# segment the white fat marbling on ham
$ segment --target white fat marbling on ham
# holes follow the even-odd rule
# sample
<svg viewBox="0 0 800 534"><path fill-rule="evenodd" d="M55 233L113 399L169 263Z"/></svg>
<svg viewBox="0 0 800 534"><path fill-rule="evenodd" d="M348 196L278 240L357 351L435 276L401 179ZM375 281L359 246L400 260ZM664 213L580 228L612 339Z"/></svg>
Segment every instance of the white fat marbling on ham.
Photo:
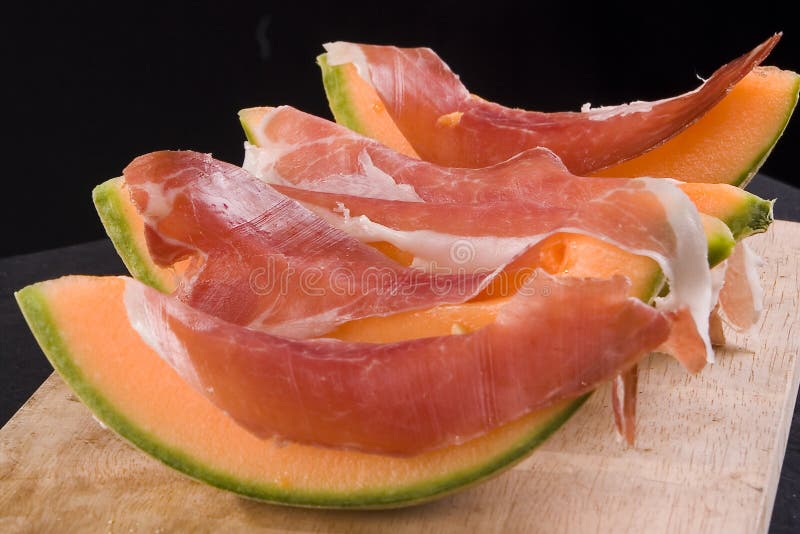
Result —
<svg viewBox="0 0 800 534"><path fill-rule="evenodd" d="M363 242L385 241L404 251L414 254L414 266L433 273L440 267L451 271L476 272L491 272L508 263L526 249L542 240L546 236L533 236L500 238L488 236L461 236L429 230L397 230L372 221L366 216L362 215L354 217L338 216L329 210L308 205L314 211L335 227L344 231ZM454 247L459 243L466 243L467 250L461 256L455 255Z"/></svg>
<svg viewBox="0 0 800 534"><path fill-rule="evenodd" d="M358 168L353 169L352 173L336 173L316 177L303 181L304 188L317 191L335 193L345 191L353 195L369 198L377 198L415 202L423 201L410 184L399 184L390 176L374 164L367 150L362 150L358 155ZM282 175L275 164L281 157L273 151L245 143L245 157L242 167L249 172L266 183L280 185L293 186L297 183ZM271 142L268 146L273 147Z"/></svg>
<svg viewBox="0 0 800 534"><path fill-rule="evenodd" d="M735 329L752 333L763 310L763 289L760 282L759 269L764 265L761 259L744 241L737 244L733 252L727 261L728 267L725 277L725 281L719 296L720 309L722 318Z"/></svg>
<svg viewBox="0 0 800 534"><path fill-rule="evenodd" d="M727 258L710 270L712 294L711 302L715 304L718 302L720 293L725 282L725 278L727 271L728 261Z"/></svg>
<svg viewBox="0 0 800 534"><path fill-rule="evenodd" d="M368 83L371 83L367 64L367 60L363 52L359 46L351 43L339 41L337 42L330 42L323 45L327 53L326 58L328 65L332 66L336 66L350 63L354 65L359 76Z"/></svg>
<svg viewBox="0 0 800 534"><path fill-rule="evenodd" d="M677 241L674 260L670 261L665 257L660 260L654 255L649 256L658 261L670 284L670 291L666 298L657 299L657 306L663 310L674 311L684 307L688 308L696 326L698 332L706 346L707 361L714 362L714 355L709 336L709 316L715 303L712 293L711 276L707 258L708 247L699 214L689 198L676 186L674 181L662 179L643 178L648 190L654 192L663 205Z"/></svg>
<svg viewBox="0 0 800 534"><path fill-rule="evenodd" d="M623 117L631 114L640 113L646 113L651 111L654 105L658 105L660 102L655 102L635 101L630 103L614 106L610 106L592 107L590 103L585 103L581 108L581 112L588 115L589 120L596 121L603 121L615 117Z"/></svg>
<svg viewBox="0 0 800 534"><path fill-rule="evenodd" d="M757 321L763 311L764 290L760 278L760 270L764 265L764 260L753 251L745 241L741 243L745 258L744 261L746 277L752 296L754 317L754 322Z"/></svg>
<svg viewBox="0 0 800 534"><path fill-rule="evenodd" d="M146 344L157 353L193 388L200 390L204 387L191 361L185 345L175 338L165 318L158 310L151 307L141 305L143 286L121 276L125 281L124 300L126 312L131 326Z"/></svg>

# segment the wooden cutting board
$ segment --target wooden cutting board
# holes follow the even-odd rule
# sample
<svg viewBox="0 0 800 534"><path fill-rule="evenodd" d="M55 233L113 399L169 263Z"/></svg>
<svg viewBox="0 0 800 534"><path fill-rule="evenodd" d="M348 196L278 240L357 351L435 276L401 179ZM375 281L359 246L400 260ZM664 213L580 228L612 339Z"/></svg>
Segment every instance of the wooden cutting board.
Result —
<svg viewBox="0 0 800 534"><path fill-rule="evenodd" d="M637 448L627 450L617 439L612 427L608 390L603 389L533 455L508 472L474 488L430 504L402 510L361 512L294 509L253 502L203 485L170 470L103 429L57 376L51 376L0 432L0 531L82 531L139 532L238 530L365 532L462 532L470 530L485 532L763 532L768 527L798 387L800 268L800 224L777 221L769 232L749 241L768 262L763 270L766 312L755 335L729 335L727 347L717 350L718 362L697 376L688 376L674 360L654 355L641 364Z"/></svg>

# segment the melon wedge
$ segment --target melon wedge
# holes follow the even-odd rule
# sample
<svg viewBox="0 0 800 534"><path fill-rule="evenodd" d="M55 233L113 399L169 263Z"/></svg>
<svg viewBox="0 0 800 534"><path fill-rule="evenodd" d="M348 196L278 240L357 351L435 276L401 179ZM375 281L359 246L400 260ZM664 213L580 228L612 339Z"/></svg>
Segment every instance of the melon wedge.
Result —
<svg viewBox="0 0 800 534"><path fill-rule="evenodd" d="M92 194L93 202L106 232L127 269L134 278L164 293L170 293L175 287L180 268L180 263L171 268L161 267L155 264L149 254L146 241L144 223L130 197L129 192L125 186L123 178L119 177L107 181L94 188Z"/></svg>
<svg viewBox="0 0 800 534"><path fill-rule="evenodd" d="M665 143L640 156L598 172L597 176L656 177L670 177L684 181L711 183L724 183L744 187L764 163L785 129L797 103L800 86L800 76L796 73L771 67L757 67L737 84L726 97L696 123Z"/></svg>
<svg viewBox="0 0 800 534"><path fill-rule="evenodd" d="M579 408L587 396L560 403L524 417L467 443L412 457L393 457L258 439L241 428L197 392L190 388L139 336L129 323L123 300L126 278L72 276L28 286L15 295L29 326L53 366L87 406L107 426L145 452L181 472L212 485L250 497L290 505L345 508L398 507L436 498L481 480L513 465L550 435Z"/></svg>
<svg viewBox="0 0 800 534"><path fill-rule="evenodd" d="M785 129L796 105L800 88L800 76L794 72L781 70L774 67L757 67L737 84L722 101L686 130L654 149L628 161L597 172L597 176L635 177L644 176L669 177L688 182L721 183L743 186L753 177L767 157ZM413 157L417 156L385 110L382 102L373 88L360 77L352 64L329 66L324 53L316 58L322 72L323 83L330 107L337 122L359 133L376 139L400 152Z"/></svg>

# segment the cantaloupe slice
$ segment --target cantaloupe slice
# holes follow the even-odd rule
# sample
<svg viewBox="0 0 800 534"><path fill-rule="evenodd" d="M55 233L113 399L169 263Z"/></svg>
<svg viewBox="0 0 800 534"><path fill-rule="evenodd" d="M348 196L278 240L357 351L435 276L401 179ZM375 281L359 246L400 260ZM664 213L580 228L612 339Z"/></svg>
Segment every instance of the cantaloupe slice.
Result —
<svg viewBox="0 0 800 534"><path fill-rule="evenodd" d="M744 187L764 163L786 127L796 105L800 88L800 76L796 73L771 67L757 67L734 87L727 96L696 123L665 143L640 156L598 172L598 176L637 177L641 176L668 177L690 182L723 183Z"/></svg>
<svg viewBox="0 0 800 534"><path fill-rule="evenodd" d="M781 70L774 67L757 67L734 87L725 98L693 125L653 150L623 163L598 172L597 176L634 177L644 176L669 177L688 182L721 183L742 186L756 173L782 134L796 105L800 88L800 76L794 72ZM360 77L352 64L333 66L327 65L326 54L317 57L330 107L337 122L362 134L376 139L404 154L416 157L416 153L394 123L374 89Z"/></svg>
<svg viewBox="0 0 800 534"><path fill-rule="evenodd" d="M430 309L406 311L383 317L368 317L343 324L325 336L351 341L374 342L398 341L415 337L426 337L436 335L449 324L453 333L467 333L492 323L502 307L512 295L516 293L524 280L523 276L516 277L513 273L506 277L501 275L477 298L463 304L441 305ZM564 233L552 236L543 241L537 248L539 252L533 267L541 268L551 274L580 277L610 278L617 274L627 276L631 283L630 294L647 302L660 291L664 282L662 271L654 260L625 251L585 235ZM730 256L732 240L727 227L717 219L708 216L704 221L709 242L709 259L712 266Z"/></svg>
<svg viewBox="0 0 800 534"><path fill-rule="evenodd" d="M175 469L209 484L244 495L284 504L325 507L397 507L435 498L465 487L513 465L544 440L577 410L587 396L563 402L526 416L467 443L412 457L393 457L259 439L238 426L204 397L192 389L143 341L129 323L123 299L124 277L90 277L72 276L28 286L15 295L31 330L55 369L102 422L142 450Z"/></svg>

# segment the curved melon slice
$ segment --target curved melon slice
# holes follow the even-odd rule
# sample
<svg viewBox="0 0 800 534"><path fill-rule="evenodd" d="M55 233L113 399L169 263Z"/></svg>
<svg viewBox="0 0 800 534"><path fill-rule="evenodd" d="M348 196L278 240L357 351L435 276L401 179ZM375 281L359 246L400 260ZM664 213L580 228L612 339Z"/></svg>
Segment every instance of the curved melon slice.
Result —
<svg viewBox="0 0 800 534"><path fill-rule="evenodd" d="M93 202L106 232L129 272L138 280L164 293L170 293L174 289L181 267L180 263L170 269L155 265L147 251L144 222L130 198L129 193L121 177L109 180L94 188L92 192Z"/></svg>
<svg viewBox="0 0 800 534"><path fill-rule="evenodd" d="M688 182L723 183L743 186L758 170L782 134L796 105L800 88L800 76L794 72L781 70L774 67L757 67L730 90L728 95L695 123L681 133L654 149L628 161L599 172L597 176L634 177L643 176L670 177ZM326 53L317 58L330 107L337 122L355 131L378 140L400 152L413 157L418 157L386 111L376 91L360 77L352 64L329 66L326 60Z"/></svg>
<svg viewBox="0 0 800 534"><path fill-rule="evenodd" d="M696 123L667 142L640 156L598 172L597 176L656 177L670 177L685 181L711 183L726 183L744 187L756 173L767 158L783 132L796 106L800 89L800 76L796 73L771 67L757 67L733 88L727 96Z"/></svg>
<svg viewBox="0 0 800 534"><path fill-rule="evenodd" d="M403 506L438 497L500 472L525 456L571 416L588 396L560 403L524 417L467 443L412 457L393 457L259 439L241 428L187 384L141 339L130 325L123 300L125 279L118 277L101 278L73 276L28 286L15 295L33 334L56 370L103 423L144 451L177 470L215 486L251 497L291 505L331 507L392 507Z"/></svg>

